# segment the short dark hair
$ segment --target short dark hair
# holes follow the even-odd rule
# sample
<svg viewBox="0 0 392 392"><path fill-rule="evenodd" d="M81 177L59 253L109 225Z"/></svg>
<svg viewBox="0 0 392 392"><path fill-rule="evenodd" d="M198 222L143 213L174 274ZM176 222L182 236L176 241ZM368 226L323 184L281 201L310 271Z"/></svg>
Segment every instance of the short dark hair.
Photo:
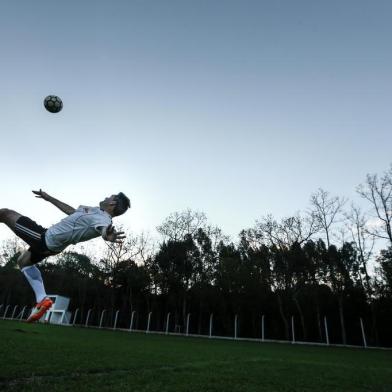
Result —
<svg viewBox="0 0 392 392"><path fill-rule="evenodd" d="M114 212L114 215L117 216L121 215L126 212L127 209L131 207L130 199L123 193L121 192L115 196L116 205L113 212Z"/></svg>

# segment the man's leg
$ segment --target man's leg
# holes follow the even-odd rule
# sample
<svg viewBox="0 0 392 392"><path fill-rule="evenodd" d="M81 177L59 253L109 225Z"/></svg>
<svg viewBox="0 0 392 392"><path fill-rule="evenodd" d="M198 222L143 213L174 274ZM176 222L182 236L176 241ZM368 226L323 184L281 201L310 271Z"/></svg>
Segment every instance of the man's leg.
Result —
<svg viewBox="0 0 392 392"><path fill-rule="evenodd" d="M35 294L36 298L36 302L37 304L46 298L47 295L45 290L41 273L37 266L31 262L31 251L26 251L20 255L18 259L18 264L22 272L26 278L33 290Z"/></svg>
<svg viewBox="0 0 392 392"><path fill-rule="evenodd" d="M16 230L16 223L18 219L22 217L22 215L12 210L4 208L3 208L1 209L0 210L0 222L6 224L18 237L18 234ZM31 262L31 254L28 250L20 255L17 261L18 264L20 268L21 269L25 267L30 266L34 263Z"/></svg>
<svg viewBox="0 0 392 392"><path fill-rule="evenodd" d="M41 317L52 304L51 300L46 298L46 293L43 282L41 273L31 259L32 255L31 251L27 250L20 255L17 261L19 267L35 293L37 305L32 314L29 318L28 321L35 321ZM17 236L16 223L22 215L10 209L0 209L0 222L5 223ZM42 313L41 316L37 318L37 314ZM35 315L35 317L31 320L30 319Z"/></svg>
<svg viewBox="0 0 392 392"><path fill-rule="evenodd" d="M6 224L14 233L15 231L15 226L17 221L22 215L18 213L15 211L5 208L1 208L0 211L0 222Z"/></svg>
<svg viewBox="0 0 392 392"><path fill-rule="evenodd" d="M18 263L21 270L24 275L32 288L35 294L36 298L36 304L26 322L35 322L39 320L51 307L53 305L53 301L47 297L41 273L35 264L31 261L32 255L30 249L21 254L18 259Z"/></svg>

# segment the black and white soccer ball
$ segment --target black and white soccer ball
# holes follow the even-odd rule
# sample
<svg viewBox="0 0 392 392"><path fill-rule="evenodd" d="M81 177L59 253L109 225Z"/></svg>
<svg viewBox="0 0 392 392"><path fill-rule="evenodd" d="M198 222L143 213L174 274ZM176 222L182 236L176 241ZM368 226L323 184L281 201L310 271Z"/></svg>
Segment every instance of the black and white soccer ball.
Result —
<svg viewBox="0 0 392 392"><path fill-rule="evenodd" d="M57 113L61 111L63 107L63 104L61 99L57 96L53 95L48 95L44 100L44 105L46 109L47 110L52 113Z"/></svg>

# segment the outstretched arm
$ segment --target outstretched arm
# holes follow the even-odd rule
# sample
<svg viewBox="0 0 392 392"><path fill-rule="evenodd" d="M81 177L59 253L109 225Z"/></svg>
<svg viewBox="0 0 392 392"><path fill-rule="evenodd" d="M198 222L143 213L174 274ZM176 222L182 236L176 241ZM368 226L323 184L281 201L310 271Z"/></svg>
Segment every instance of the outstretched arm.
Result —
<svg viewBox="0 0 392 392"><path fill-rule="evenodd" d="M39 191L32 191L36 196L37 198L41 198L47 201L48 201L57 207L66 214L69 215L75 212L74 208L58 200L49 195L45 192L40 189Z"/></svg>

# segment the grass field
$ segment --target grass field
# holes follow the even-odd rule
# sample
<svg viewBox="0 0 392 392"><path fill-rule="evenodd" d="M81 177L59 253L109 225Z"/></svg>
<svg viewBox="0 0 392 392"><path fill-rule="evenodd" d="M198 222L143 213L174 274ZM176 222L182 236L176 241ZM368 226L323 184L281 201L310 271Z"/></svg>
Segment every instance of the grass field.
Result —
<svg viewBox="0 0 392 392"><path fill-rule="evenodd" d="M33 325L12 321L0 321L0 390L29 391L161 391L280 391L392 391L392 351L318 347L189 338L136 333L44 325Z"/></svg>

